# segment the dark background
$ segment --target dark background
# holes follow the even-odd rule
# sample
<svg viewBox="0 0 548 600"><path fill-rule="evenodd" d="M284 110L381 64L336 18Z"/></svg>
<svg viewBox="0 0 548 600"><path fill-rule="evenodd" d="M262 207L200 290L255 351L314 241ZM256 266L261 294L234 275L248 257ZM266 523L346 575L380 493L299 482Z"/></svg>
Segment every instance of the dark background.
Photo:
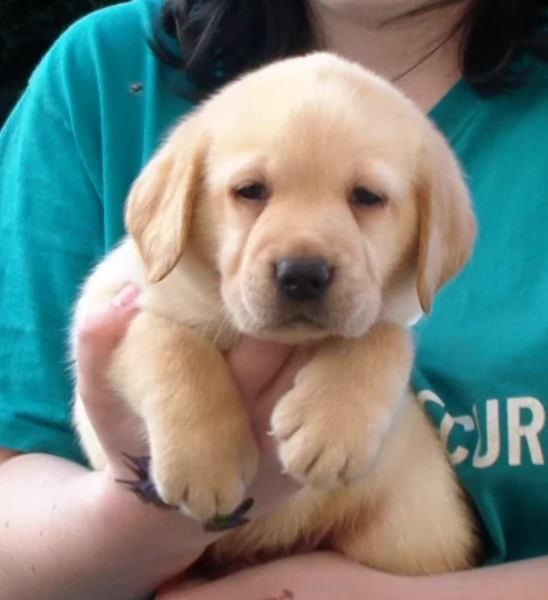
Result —
<svg viewBox="0 0 548 600"><path fill-rule="evenodd" d="M56 38L71 24L85 14L111 4L119 3L124 0L0 0L0 127L25 88L29 75Z"/></svg>

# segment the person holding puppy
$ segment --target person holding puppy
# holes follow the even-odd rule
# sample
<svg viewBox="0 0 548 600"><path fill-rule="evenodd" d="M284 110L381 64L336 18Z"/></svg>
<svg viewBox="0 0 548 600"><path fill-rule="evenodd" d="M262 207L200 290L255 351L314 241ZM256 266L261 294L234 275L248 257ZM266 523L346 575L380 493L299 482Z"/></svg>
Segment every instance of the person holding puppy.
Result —
<svg viewBox="0 0 548 600"><path fill-rule="evenodd" d="M177 581L163 587L157 598L300 598L396 598L540 597L547 580L548 530L545 417L548 383L544 360L547 343L544 303L547 288L542 218L548 183L544 133L548 118L546 17L548 2L502 2L487 7L481 0L418 3L405 0L318 0L262 3L213 0L165 3L161 30L153 31L161 10L159 0L135 0L85 18L62 36L39 66L0 136L0 254L4 286L0 303L0 532L0 598L143 598L182 572L218 534L206 533L192 520L142 504L114 480L127 476L122 455L143 453L137 425L103 386L105 365L136 310L134 288L125 289L114 303L89 316L79 332L78 353L82 399L108 453L109 469L97 474L86 470L70 425L70 377L63 358L71 305L87 270L123 235L123 206L128 188L167 130L200 98L252 66L322 47L363 64L396 83L446 134L462 162L474 199L480 234L475 255L463 274L440 295L431 317L417 326L417 364L412 384L437 426L455 468L475 504L485 529L486 555L483 568L463 573L411 579L368 570L330 553L293 557L252 569L190 591L177 590ZM271 408L307 359L306 352L245 339L227 358L249 410L263 454L263 464L250 492L257 502L252 517L271 511L296 488L280 473L266 431ZM155 56L146 46L155 33Z"/></svg>

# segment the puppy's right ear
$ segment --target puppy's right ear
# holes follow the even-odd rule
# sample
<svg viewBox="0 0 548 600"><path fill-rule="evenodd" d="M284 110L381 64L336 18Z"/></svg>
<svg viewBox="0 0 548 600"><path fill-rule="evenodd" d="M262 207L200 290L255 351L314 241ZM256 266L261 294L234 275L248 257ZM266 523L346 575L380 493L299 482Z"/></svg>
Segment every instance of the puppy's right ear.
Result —
<svg viewBox="0 0 548 600"><path fill-rule="evenodd" d="M163 146L146 166L131 188L125 211L125 223L127 231L136 244L146 269L147 278L150 283L157 283L167 276L173 269L183 253L189 234L194 204L202 182L206 145L206 137L197 115L193 115L177 127Z"/></svg>

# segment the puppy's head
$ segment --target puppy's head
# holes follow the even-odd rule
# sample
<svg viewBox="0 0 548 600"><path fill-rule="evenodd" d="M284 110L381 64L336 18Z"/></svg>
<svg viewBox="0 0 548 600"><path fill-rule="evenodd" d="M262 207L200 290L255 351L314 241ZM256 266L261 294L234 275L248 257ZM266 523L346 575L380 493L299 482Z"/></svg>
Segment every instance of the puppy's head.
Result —
<svg viewBox="0 0 548 600"><path fill-rule="evenodd" d="M127 207L126 224L139 249L151 283L158 282L176 268L185 268L181 257L188 252L218 273L220 294L228 315L238 329L251 335L293 342L333 335L360 336L379 318L405 323L430 310L436 292L463 267L471 251L475 235L475 222L458 164L445 141L418 109L389 84L358 66L328 54L320 53L276 63L250 74L223 89L177 127L134 185Z"/></svg>

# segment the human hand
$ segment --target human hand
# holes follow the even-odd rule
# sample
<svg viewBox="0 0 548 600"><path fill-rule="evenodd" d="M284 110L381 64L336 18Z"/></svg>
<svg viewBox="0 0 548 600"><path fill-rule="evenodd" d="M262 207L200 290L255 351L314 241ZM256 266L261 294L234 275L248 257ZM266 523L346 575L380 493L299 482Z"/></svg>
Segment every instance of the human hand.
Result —
<svg viewBox="0 0 548 600"><path fill-rule="evenodd" d="M122 460L124 455L143 456L147 454L146 445L140 434L144 425L126 406L115 397L105 380L105 374L110 357L139 308L135 305L140 290L128 285L113 302L98 313L90 315L83 319L78 330L76 348L79 391L88 416L107 455L109 476L115 478L130 479L134 477ZM263 342L245 338L227 356L227 360L248 411L262 456L261 467L247 494L254 499L255 505L249 516L253 518L270 511L282 500L296 489L294 482L281 474L272 439L268 434L272 409L278 399L292 386L295 375L311 356L312 348L294 349L285 345Z"/></svg>
<svg viewBox="0 0 548 600"><path fill-rule="evenodd" d="M132 475L124 460L124 455L141 456L146 455L146 444L139 433L142 429L142 425L138 417L130 411L126 405L117 398L108 383L106 375L110 359L133 318L139 311L136 302L141 291L134 285L128 285L109 303L88 314L83 315L76 324L75 350L78 392L88 418L105 454L107 462L107 473L110 479Z"/></svg>

